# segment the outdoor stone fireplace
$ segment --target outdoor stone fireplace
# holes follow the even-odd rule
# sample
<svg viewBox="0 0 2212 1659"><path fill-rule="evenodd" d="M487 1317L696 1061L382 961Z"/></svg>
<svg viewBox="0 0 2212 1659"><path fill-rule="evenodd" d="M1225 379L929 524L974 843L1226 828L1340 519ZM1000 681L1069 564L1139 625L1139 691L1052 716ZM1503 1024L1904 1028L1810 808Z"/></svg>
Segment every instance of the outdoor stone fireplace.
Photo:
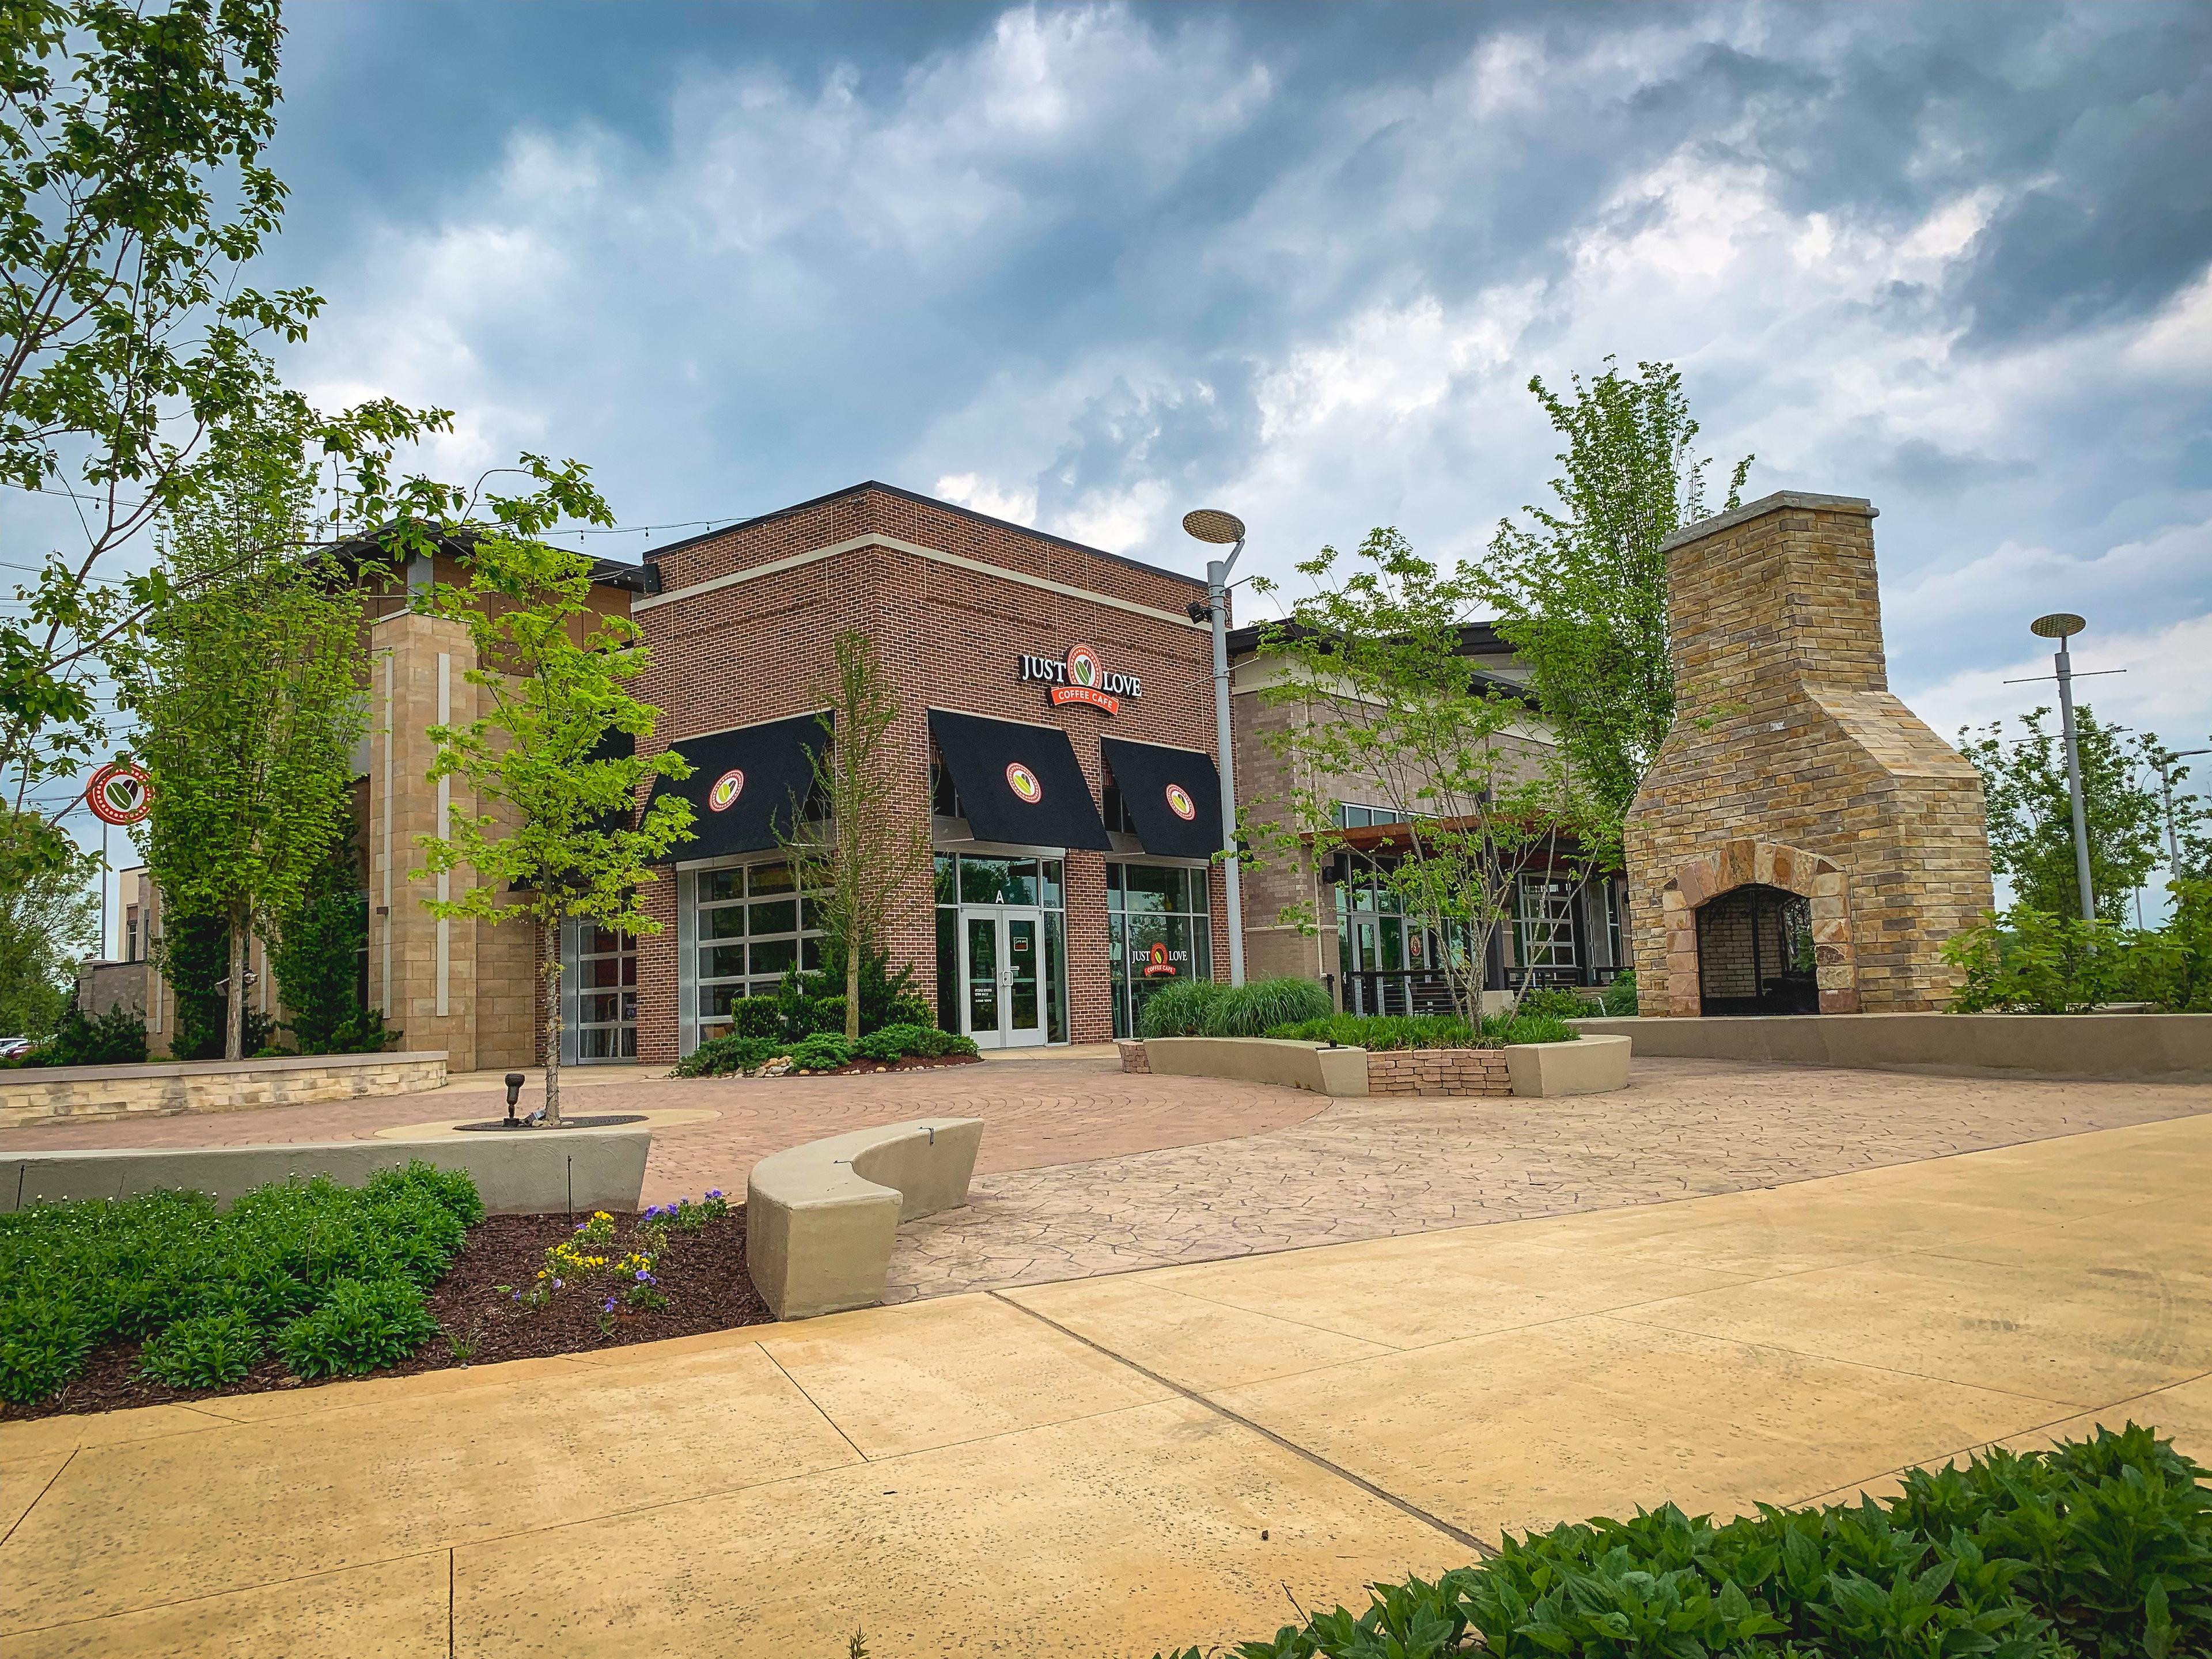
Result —
<svg viewBox="0 0 2212 1659"><path fill-rule="evenodd" d="M1625 839L1640 1013L1652 1015L1925 1010L1942 1006L1954 987L1940 947L1993 902L1983 798L1977 772L1887 690L1871 526L1876 510L1864 499L1783 492L1682 529L1666 541L1678 714L1628 815Z"/></svg>

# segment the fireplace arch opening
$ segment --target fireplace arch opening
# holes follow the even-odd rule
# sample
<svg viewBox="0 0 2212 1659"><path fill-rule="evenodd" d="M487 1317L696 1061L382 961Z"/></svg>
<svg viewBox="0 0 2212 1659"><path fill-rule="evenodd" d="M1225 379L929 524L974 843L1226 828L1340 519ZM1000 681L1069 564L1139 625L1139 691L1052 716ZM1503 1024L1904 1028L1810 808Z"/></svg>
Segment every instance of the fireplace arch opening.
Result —
<svg viewBox="0 0 2212 1659"><path fill-rule="evenodd" d="M1811 903L1807 896L1773 886L1753 883L1735 887L1706 901L1695 910L1700 1012L1705 1015L1806 1014L1820 1012Z"/></svg>

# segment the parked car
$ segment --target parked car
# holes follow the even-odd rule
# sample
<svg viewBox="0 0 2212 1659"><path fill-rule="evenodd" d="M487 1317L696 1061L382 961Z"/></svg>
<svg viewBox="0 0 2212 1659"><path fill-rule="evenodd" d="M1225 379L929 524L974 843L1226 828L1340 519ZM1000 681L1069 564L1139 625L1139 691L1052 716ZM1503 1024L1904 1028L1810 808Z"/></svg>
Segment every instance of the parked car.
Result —
<svg viewBox="0 0 2212 1659"><path fill-rule="evenodd" d="M35 1045L33 1040L24 1036L0 1036L0 1060L16 1058L27 1052Z"/></svg>

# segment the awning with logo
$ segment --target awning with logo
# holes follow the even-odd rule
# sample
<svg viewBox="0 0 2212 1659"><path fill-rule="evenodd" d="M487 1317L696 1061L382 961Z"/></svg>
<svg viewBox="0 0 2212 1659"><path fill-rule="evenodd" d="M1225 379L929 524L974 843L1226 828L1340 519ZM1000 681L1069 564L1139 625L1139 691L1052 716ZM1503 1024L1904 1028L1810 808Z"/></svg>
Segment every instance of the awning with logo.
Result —
<svg viewBox="0 0 2212 1659"><path fill-rule="evenodd" d="M819 716L811 714L678 741L669 746L691 764L692 775L680 782L661 777L655 780L652 799L668 793L688 801L693 810L693 841L678 843L671 856L684 862L772 849L779 845L777 830L790 829L795 802L804 803L812 784L814 757L825 735Z"/></svg>
<svg viewBox="0 0 2212 1659"><path fill-rule="evenodd" d="M933 709L928 712L930 732L952 778L972 836L980 841L1030 846L1109 850L1111 844L1066 733L1058 729Z"/></svg>
<svg viewBox="0 0 2212 1659"><path fill-rule="evenodd" d="M1214 762L1206 753L1103 737L1102 750L1146 852L1161 857L1207 859L1222 849L1220 786Z"/></svg>

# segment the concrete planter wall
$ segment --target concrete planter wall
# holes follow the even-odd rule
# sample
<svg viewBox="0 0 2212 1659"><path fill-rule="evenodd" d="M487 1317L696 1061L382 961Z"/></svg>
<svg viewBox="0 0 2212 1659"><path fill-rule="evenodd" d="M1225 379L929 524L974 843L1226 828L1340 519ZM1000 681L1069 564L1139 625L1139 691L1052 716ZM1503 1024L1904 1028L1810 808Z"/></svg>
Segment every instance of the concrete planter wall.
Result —
<svg viewBox="0 0 2212 1659"><path fill-rule="evenodd" d="M221 1112L414 1092L444 1086L447 1054L440 1050L348 1055L301 1056L230 1062L216 1060L106 1066L0 1069L0 1128L81 1118Z"/></svg>
<svg viewBox="0 0 2212 1659"><path fill-rule="evenodd" d="M125 1199L153 1191L200 1190L223 1205L260 1185L325 1176L341 1185L360 1186L381 1169L402 1167L415 1158L471 1175L489 1212L523 1214L637 1210L651 1136L635 1129L507 1133L487 1133L415 1141L382 1139L197 1149L0 1154L0 1211L11 1211L42 1201Z"/></svg>
<svg viewBox="0 0 2212 1659"><path fill-rule="evenodd" d="M1299 1087L1336 1097L1363 1097L1370 1092L1365 1050L1304 1042L1262 1038L1184 1037L1146 1040L1143 1045L1148 1070L1154 1074L1207 1076Z"/></svg>
<svg viewBox="0 0 2212 1659"><path fill-rule="evenodd" d="M1172 1038L1121 1043L1123 1070L1170 1075L1211 1076L1300 1087L1340 1097L1376 1096L1438 1097L1553 1097L1606 1091L1627 1086L1631 1044L1624 1036L1602 1036L1551 1044L1516 1045L1491 1049L1418 1049L1381 1051L1261 1038Z"/></svg>
<svg viewBox="0 0 2212 1659"><path fill-rule="evenodd" d="M2212 1080L2212 1014L1966 1015L1912 1012L1832 1015L1590 1019L1573 1022L1585 1034L1633 1035L1638 1053L1646 1055L1790 1062L1854 1068L2011 1076L2186 1082Z"/></svg>

